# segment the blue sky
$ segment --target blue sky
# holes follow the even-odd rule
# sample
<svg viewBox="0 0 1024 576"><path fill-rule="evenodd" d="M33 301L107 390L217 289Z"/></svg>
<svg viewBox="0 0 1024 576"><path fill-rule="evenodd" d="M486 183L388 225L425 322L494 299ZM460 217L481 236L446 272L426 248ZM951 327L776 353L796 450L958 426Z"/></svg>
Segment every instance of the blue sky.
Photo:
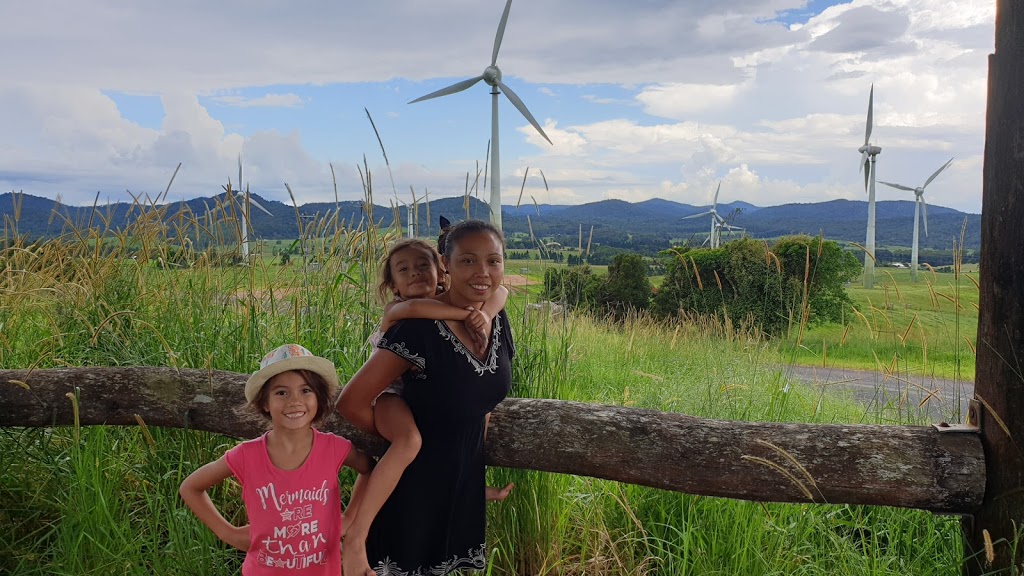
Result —
<svg viewBox="0 0 1024 576"><path fill-rule="evenodd" d="M706 204L722 180L721 201L743 200L760 206L865 197L857 170L870 86L875 85L875 124L871 141L884 149L878 160L878 179L917 186L952 156L955 162L927 188L927 201L971 212L980 212L987 58L994 41L994 1L882 0L843 2L756 0L713 2L578 0L514 0L498 60L505 79L552 138L549 146L505 99L500 102L503 204L515 204L525 169L530 168L524 196L542 203L576 204L614 198L636 201L657 197L692 204ZM99 192L101 199L130 200L129 194L162 192L179 161L183 165L168 198L207 196L236 176L239 155L245 167L245 184L263 196L288 202L287 182L301 202L333 200L330 165L335 167L342 199L362 198L357 166L365 156L374 176L376 200L384 204L394 195L365 107L372 115L386 148L399 200L428 191L432 198L462 194L467 174L483 167L490 130L490 95L482 82L463 92L414 104L410 100L481 72L488 63L504 1L402 0L374 3L202 1L160 2L40 0L0 4L0 20L9 25L0 42L5 57L0 71L0 188L86 204ZM879 186L878 199L911 199L911 194Z"/></svg>

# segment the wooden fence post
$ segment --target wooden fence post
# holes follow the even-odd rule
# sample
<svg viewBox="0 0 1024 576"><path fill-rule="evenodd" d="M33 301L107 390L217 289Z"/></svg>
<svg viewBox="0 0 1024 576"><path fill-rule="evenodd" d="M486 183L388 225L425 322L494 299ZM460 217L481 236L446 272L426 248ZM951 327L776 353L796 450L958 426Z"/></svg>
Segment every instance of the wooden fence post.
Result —
<svg viewBox="0 0 1024 576"><path fill-rule="evenodd" d="M1024 3L1019 0L996 0L995 53L989 56L989 72L981 229L980 295L975 394L982 406L981 431L986 457L986 493L981 507L975 515L964 519L966 549L965 574L979 575L994 570L1009 571L1015 564L1019 570L1024 558L1024 546L1012 546L1024 520L1024 350L1024 182ZM986 536L994 545L986 552Z"/></svg>

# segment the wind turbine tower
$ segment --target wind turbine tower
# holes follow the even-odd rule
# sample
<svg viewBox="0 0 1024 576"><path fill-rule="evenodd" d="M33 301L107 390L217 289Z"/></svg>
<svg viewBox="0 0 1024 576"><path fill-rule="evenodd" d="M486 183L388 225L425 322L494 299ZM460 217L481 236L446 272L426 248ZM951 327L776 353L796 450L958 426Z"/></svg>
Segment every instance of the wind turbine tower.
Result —
<svg viewBox="0 0 1024 576"><path fill-rule="evenodd" d="M491 175L490 198L489 202L490 214L490 221L500 230L502 226L500 180L499 130L498 115L498 94L503 93L508 99L541 135L550 144L550 139L518 96L506 85L502 82L502 71L495 65L509 14L512 0L507 0L495 37L490 65L486 67L481 75L461 81L447 87L410 101L410 104L463 91L482 80L491 87L492 104L491 109L491 153L490 157Z"/></svg>
<svg viewBox="0 0 1024 576"><path fill-rule="evenodd" d="M875 232L875 168L876 156L881 152L881 148L870 144L873 120L873 83L869 95L869 104L867 116L865 139L864 144L858 150L862 154L859 169L864 172L865 180L865 189L868 194L868 220L865 247L866 251L864 262L863 284L865 288L873 288L874 280Z"/></svg>
<svg viewBox="0 0 1024 576"><path fill-rule="evenodd" d="M922 186L914 188L899 184L880 181L879 182L888 186L902 190L915 192L915 206L911 264L911 276L913 282L917 282L918 276L919 232L919 224L923 218L925 235L927 237L927 213L926 204L923 196L924 190L944 169L950 165L953 159L951 158L928 178Z"/></svg>
<svg viewBox="0 0 1024 576"><path fill-rule="evenodd" d="M250 214L250 204L256 207L273 218L273 214L254 199L250 197L248 186L246 186L244 191L241 224L241 246L242 260L247 266L249 263L249 248L248 225ZM239 156L238 186L240 190L242 186L242 164Z"/></svg>

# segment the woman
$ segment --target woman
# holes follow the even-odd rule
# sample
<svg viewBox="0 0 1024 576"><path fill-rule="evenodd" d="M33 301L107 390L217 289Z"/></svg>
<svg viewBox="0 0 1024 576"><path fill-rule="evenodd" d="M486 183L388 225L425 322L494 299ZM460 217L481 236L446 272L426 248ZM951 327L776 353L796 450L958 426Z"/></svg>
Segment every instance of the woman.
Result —
<svg viewBox="0 0 1024 576"><path fill-rule="evenodd" d="M345 565L371 566L380 574L444 574L463 569L482 569L486 566L485 527L485 473L483 444L488 414L508 393L511 381L511 360L515 352L506 314L502 311L488 323L485 339L478 345L461 322L407 319L387 330L371 357L349 382L338 399L338 410L358 428L374 432L371 402L398 376L405 383L405 397L422 436L421 448L371 526L364 551L357 545L361 538L352 539L353 547L344 546ZM452 287L438 298L454 307L481 309L502 283L504 245L500 231L481 221L467 221L452 226L440 248Z"/></svg>

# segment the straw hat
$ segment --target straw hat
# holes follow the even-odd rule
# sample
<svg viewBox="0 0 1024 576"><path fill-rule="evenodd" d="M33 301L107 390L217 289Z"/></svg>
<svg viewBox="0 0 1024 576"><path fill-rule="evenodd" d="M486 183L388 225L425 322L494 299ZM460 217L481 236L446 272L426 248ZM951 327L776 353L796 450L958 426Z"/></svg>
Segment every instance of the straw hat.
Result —
<svg viewBox="0 0 1024 576"><path fill-rule="evenodd" d="M339 387L337 372L332 362L324 358L313 355L310 351L298 344L287 344L278 347L265 355L260 363L260 369L252 374L247 380L245 388L245 395L247 402L253 402L258 396L266 381L281 373L292 370L308 370L321 376L327 384L328 396L332 398L337 394Z"/></svg>

